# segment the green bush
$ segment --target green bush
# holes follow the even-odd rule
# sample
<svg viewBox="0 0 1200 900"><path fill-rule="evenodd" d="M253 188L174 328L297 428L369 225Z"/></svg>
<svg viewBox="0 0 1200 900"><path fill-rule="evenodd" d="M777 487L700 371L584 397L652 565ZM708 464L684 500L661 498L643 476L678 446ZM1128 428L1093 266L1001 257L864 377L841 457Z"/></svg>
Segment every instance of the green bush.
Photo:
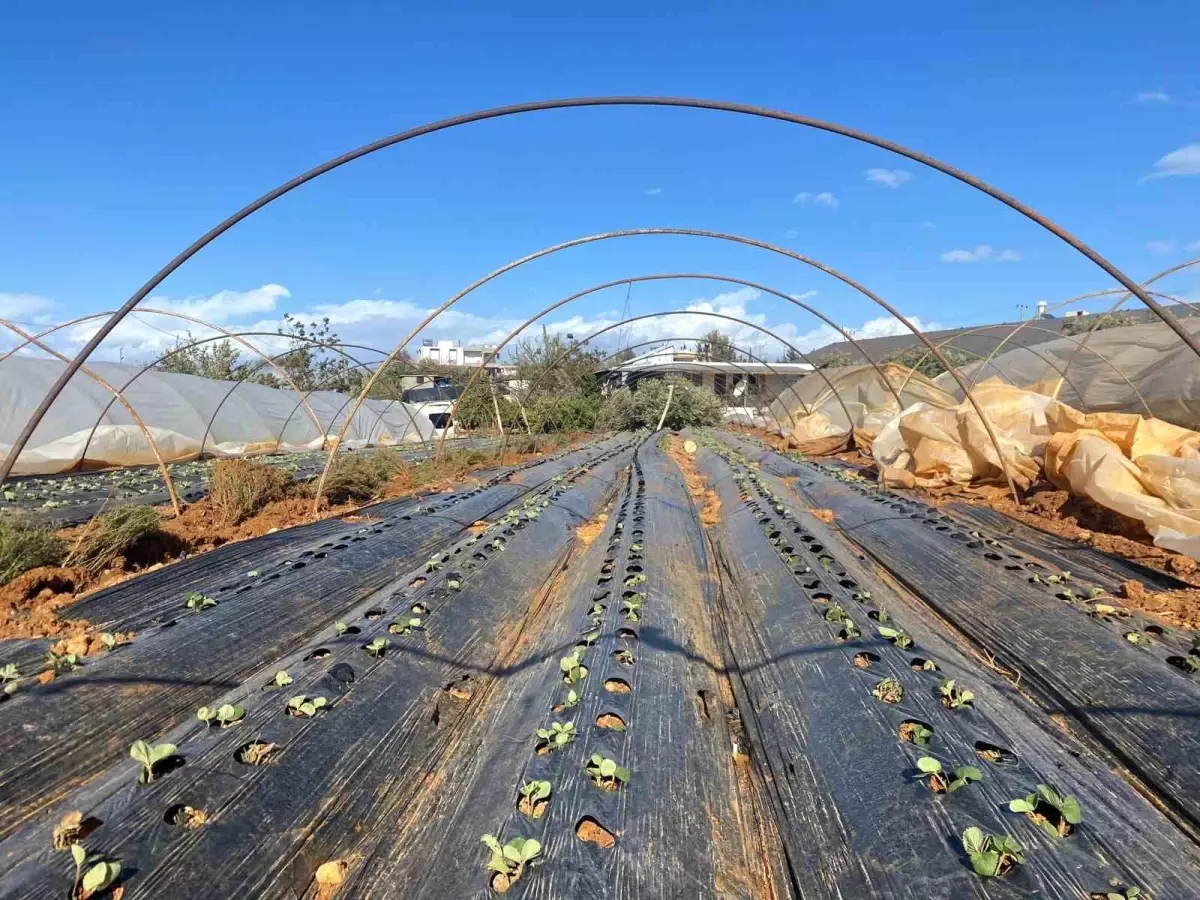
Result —
<svg viewBox="0 0 1200 900"><path fill-rule="evenodd" d="M208 480L211 502L216 513L225 523L233 525L254 514L270 501L282 498L289 479L288 474L275 466L263 462L243 459L228 459L215 461L209 469Z"/></svg>
<svg viewBox="0 0 1200 900"><path fill-rule="evenodd" d="M0 516L0 584L5 584L27 570L41 566L55 565L62 561L65 551L63 544L48 528L35 524L22 514L10 515Z"/></svg>
<svg viewBox="0 0 1200 900"><path fill-rule="evenodd" d="M663 427L673 430L691 426L716 425L721 421L724 404L712 391L695 385L685 379L672 377L664 379L642 379L634 392L623 388L614 392L605 400L598 418L598 426L605 430L629 430L642 427L655 428L665 407L670 386L675 388Z"/></svg>
<svg viewBox="0 0 1200 900"><path fill-rule="evenodd" d="M454 415L454 424L456 428L471 430L482 429L493 429L495 425L495 406L499 406L502 422L506 430L518 427L525 428L518 403L506 397L502 387L496 386L496 404L493 404L492 386L486 379L482 379L460 397Z"/></svg>
<svg viewBox="0 0 1200 900"><path fill-rule="evenodd" d="M602 399L599 394L572 394L568 395L549 395L541 397L527 409L530 425L534 432L548 433L590 431L595 428L601 405Z"/></svg>
<svg viewBox="0 0 1200 900"><path fill-rule="evenodd" d="M153 508L135 504L125 504L91 520L85 528L66 557L66 564L83 567L90 575L97 575L127 553L140 539L158 533L160 529L160 517Z"/></svg>

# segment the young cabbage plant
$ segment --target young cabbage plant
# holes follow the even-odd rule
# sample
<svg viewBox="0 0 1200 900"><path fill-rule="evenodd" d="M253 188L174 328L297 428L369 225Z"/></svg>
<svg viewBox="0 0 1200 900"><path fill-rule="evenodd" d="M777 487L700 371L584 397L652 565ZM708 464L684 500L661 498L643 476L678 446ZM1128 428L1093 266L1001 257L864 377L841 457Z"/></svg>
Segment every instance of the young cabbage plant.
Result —
<svg viewBox="0 0 1200 900"><path fill-rule="evenodd" d="M1025 862L1024 851L1021 845L1013 838L1007 835L995 835L985 834L979 827L971 826L964 831L962 837L963 846L976 873L984 877L994 877L1006 875L1018 865Z"/></svg>
<svg viewBox="0 0 1200 900"><path fill-rule="evenodd" d="M485 868L496 873L492 885L500 892L505 891L524 874L525 866L541 854L541 844L537 840L520 837L514 838L502 846L494 835L487 834L480 839L492 852Z"/></svg>
<svg viewBox="0 0 1200 900"><path fill-rule="evenodd" d="M624 585L627 587L634 587L647 581L644 573L635 573L624 578Z"/></svg>
<svg viewBox="0 0 1200 900"><path fill-rule="evenodd" d="M1142 895L1140 887L1136 886L1130 886L1123 891L1109 890L1089 893L1090 900L1138 900Z"/></svg>
<svg viewBox="0 0 1200 900"><path fill-rule="evenodd" d="M536 736L549 751L561 750L574 741L576 734L576 729L573 721L564 723L555 722L548 728L540 728L536 730Z"/></svg>
<svg viewBox="0 0 1200 900"><path fill-rule="evenodd" d="M151 745L139 739L130 746L129 755L142 764L143 768L138 781L143 784L149 783L154 780L156 767L176 753L176 746L169 743Z"/></svg>
<svg viewBox="0 0 1200 900"><path fill-rule="evenodd" d="M564 682L568 684L577 684L587 677L588 671L587 667L582 665L580 660L577 654L571 654L560 659L560 669L564 674Z"/></svg>
<svg viewBox="0 0 1200 900"><path fill-rule="evenodd" d="M384 637L380 636L375 638L364 646L364 650L374 657L379 658L383 656L386 649L390 644L390 640Z"/></svg>
<svg viewBox="0 0 1200 900"><path fill-rule="evenodd" d="M952 773L947 773L943 768L942 763L933 757L923 756L916 761L919 772L918 778L928 778L930 789L935 793L942 793L953 792L972 783L982 779L982 771L974 766L960 766L955 768Z"/></svg>
<svg viewBox="0 0 1200 900"><path fill-rule="evenodd" d="M897 704L902 701L904 694L904 689L900 682L894 678L889 677L882 680L876 684L872 691L873 696L880 701L892 704Z"/></svg>
<svg viewBox="0 0 1200 900"><path fill-rule="evenodd" d="M914 744L922 746L927 745L934 735L934 731L923 723L912 721L905 721L899 728L899 735L901 739Z"/></svg>
<svg viewBox="0 0 1200 900"><path fill-rule="evenodd" d="M288 700L287 707L288 714L297 717L313 717L319 711L329 705L327 700L324 696L308 697L304 695L297 695Z"/></svg>
<svg viewBox="0 0 1200 900"><path fill-rule="evenodd" d="M404 635L410 634L412 631L422 629L422 620L418 617L412 617L405 621L400 621L394 622L388 626L388 632L393 634Z"/></svg>
<svg viewBox="0 0 1200 900"><path fill-rule="evenodd" d="M540 818L545 814L546 806L552 792L552 786L550 781L528 781L523 784L519 791L521 799L518 803L518 810L524 815L534 818Z"/></svg>
<svg viewBox="0 0 1200 900"><path fill-rule="evenodd" d="M185 597L185 607L190 610L199 611L211 608L217 604L217 600L213 598L198 592L189 592Z"/></svg>
<svg viewBox="0 0 1200 900"><path fill-rule="evenodd" d="M903 631L898 629L882 626L877 629L879 635L901 649L907 649L911 647L913 643L912 638Z"/></svg>
<svg viewBox="0 0 1200 900"><path fill-rule="evenodd" d="M460 579L450 578L452 579L447 579L446 584L449 589L455 591L459 591L462 587L462 583Z"/></svg>
<svg viewBox="0 0 1200 900"><path fill-rule="evenodd" d="M1083 817L1080 805L1074 796L1060 794L1054 787L1039 783L1036 791L1022 798L1009 801L1009 809L1014 812L1023 813L1052 838L1063 838L1073 833L1075 827L1083 821Z"/></svg>
<svg viewBox="0 0 1200 900"><path fill-rule="evenodd" d="M52 650L48 650L46 656L47 660L54 671L71 671L80 666L77 654L73 653L57 653Z"/></svg>
<svg viewBox="0 0 1200 900"><path fill-rule="evenodd" d="M294 680L286 670L278 670L272 682L272 686L278 688L284 687L293 683Z"/></svg>
<svg viewBox="0 0 1200 900"><path fill-rule="evenodd" d="M335 623L335 630L336 634L340 636L345 634L349 627L343 621L339 621Z"/></svg>
<svg viewBox="0 0 1200 900"><path fill-rule="evenodd" d="M10 682L14 682L18 680L20 676L19 669L15 664L9 663L0 668L0 683L6 684Z"/></svg>
<svg viewBox="0 0 1200 900"><path fill-rule="evenodd" d="M958 709L973 705L974 695L971 691L958 687L953 679L947 679L941 683L939 690L943 705L950 709Z"/></svg>
<svg viewBox="0 0 1200 900"><path fill-rule="evenodd" d="M561 705L562 708L573 708L579 705L580 698L577 692L573 689L568 691L567 696Z"/></svg>
<svg viewBox="0 0 1200 900"><path fill-rule="evenodd" d="M857 639L861 637L861 633L854 621L848 618L845 621L844 626L839 632L838 639L842 641L847 641Z"/></svg>
<svg viewBox="0 0 1200 900"><path fill-rule="evenodd" d="M844 608L839 604L835 602L825 609L824 618L827 622L838 623L850 621L849 617Z"/></svg>
<svg viewBox="0 0 1200 900"><path fill-rule="evenodd" d="M115 648L118 642L116 637L114 634L107 632L103 632L100 636L101 641L106 650L110 651Z"/></svg>
<svg viewBox="0 0 1200 900"><path fill-rule="evenodd" d="M608 791L617 791L622 784L628 783L630 776L629 770L621 766L614 761L597 753L592 755L590 759L585 763L585 770L589 777L596 786Z"/></svg>
<svg viewBox="0 0 1200 900"><path fill-rule="evenodd" d="M641 617L642 602L639 598L643 596L639 594L627 599L623 600L622 615L628 620L634 622L640 621Z"/></svg>
<svg viewBox="0 0 1200 900"><path fill-rule="evenodd" d="M890 621L890 615L887 611L885 606L881 605L875 611L874 620L882 624Z"/></svg>
<svg viewBox="0 0 1200 900"><path fill-rule="evenodd" d="M223 729L234 724L245 716L245 711L242 707L231 704L224 704L219 707L201 706L197 712L197 717L207 725L211 726L215 720Z"/></svg>
<svg viewBox="0 0 1200 900"><path fill-rule="evenodd" d="M71 894L72 900L87 900L101 893L116 882L121 873L122 868L119 862L105 860L102 855L89 855L80 843L72 843L70 849L75 868L75 876Z"/></svg>

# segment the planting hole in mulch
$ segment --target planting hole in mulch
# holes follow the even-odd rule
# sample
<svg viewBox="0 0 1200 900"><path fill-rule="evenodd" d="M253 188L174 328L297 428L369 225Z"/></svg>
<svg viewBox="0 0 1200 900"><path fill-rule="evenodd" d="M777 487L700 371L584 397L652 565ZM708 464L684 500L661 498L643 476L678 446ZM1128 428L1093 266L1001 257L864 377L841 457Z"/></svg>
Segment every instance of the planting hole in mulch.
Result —
<svg viewBox="0 0 1200 900"><path fill-rule="evenodd" d="M328 675L335 680L345 684L351 684L355 681L356 675L353 667L346 663L342 662L336 664L330 668Z"/></svg>
<svg viewBox="0 0 1200 900"><path fill-rule="evenodd" d="M915 657L910 660L910 667L915 671L937 671L938 669L936 662L919 657Z"/></svg>
<svg viewBox="0 0 1200 900"><path fill-rule="evenodd" d="M305 660L318 660L326 658L330 655L331 651L326 648L318 648L306 657Z"/></svg>
<svg viewBox="0 0 1200 900"><path fill-rule="evenodd" d="M1005 764L1010 765L1019 762L1016 754L1005 748L982 741L977 741L974 745L976 753L982 760L995 764Z"/></svg>
<svg viewBox="0 0 1200 900"><path fill-rule="evenodd" d="M369 621L375 620L381 617L385 614L386 610L378 608L368 610L364 615L364 618Z"/></svg>
<svg viewBox="0 0 1200 900"><path fill-rule="evenodd" d="M810 599L815 603L828 603L833 599L831 594L824 592L813 593Z"/></svg>
<svg viewBox="0 0 1200 900"><path fill-rule="evenodd" d="M599 715L596 720L596 725L601 728L622 732L626 731L627 727L625 722L620 716L615 713L610 712Z"/></svg>
<svg viewBox="0 0 1200 900"><path fill-rule="evenodd" d="M428 607L422 603L414 603L411 608L411 612L417 615L424 615L428 613Z"/></svg>
<svg viewBox="0 0 1200 900"><path fill-rule="evenodd" d="M630 685L624 679L612 678L605 681L604 686L606 690L612 693L625 694L630 693L631 689Z"/></svg>
<svg viewBox="0 0 1200 900"><path fill-rule="evenodd" d="M527 797L522 796L518 799L517 808L519 813L530 818L539 819L544 816L548 808L549 799L541 799L531 804Z"/></svg>
<svg viewBox="0 0 1200 900"><path fill-rule="evenodd" d="M361 629L356 626L348 626L339 634L353 636L361 633Z"/></svg>
<svg viewBox="0 0 1200 900"><path fill-rule="evenodd" d="M204 810L181 804L177 804L168 808L162 820L168 824L190 830L199 828L208 822L208 813Z"/></svg>
<svg viewBox="0 0 1200 900"><path fill-rule="evenodd" d="M577 836L580 840L594 844L603 849L611 849L615 844L615 836L590 816L585 816L577 823L575 831Z"/></svg>
<svg viewBox="0 0 1200 900"><path fill-rule="evenodd" d="M1160 637L1165 635L1166 631L1162 626L1151 624L1145 626L1144 631L1146 632Z"/></svg>
<svg viewBox="0 0 1200 900"><path fill-rule="evenodd" d="M839 581L840 586L847 589L855 589L858 587L857 583L852 579L844 578Z"/></svg>
<svg viewBox="0 0 1200 900"><path fill-rule="evenodd" d="M863 669L869 669L873 663L881 662L878 655L864 651L856 654L853 659L853 663L856 668Z"/></svg>
<svg viewBox="0 0 1200 900"><path fill-rule="evenodd" d="M426 579L423 577L415 577L409 584L410 587L414 588L420 588L426 583Z"/></svg>
<svg viewBox="0 0 1200 900"><path fill-rule="evenodd" d="M276 749L276 744L262 741L252 741L242 746L235 751L235 759L243 765L256 766L265 764Z"/></svg>
<svg viewBox="0 0 1200 900"><path fill-rule="evenodd" d="M613 657L619 664L632 667L636 664L636 660L632 652L627 649L620 649L613 652Z"/></svg>
<svg viewBox="0 0 1200 900"><path fill-rule="evenodd" d="M919 745L924 745L932 738L934 731L931 725L921 721L909 719L902 722L899 727L898 731L900 739L906 742Z"/></svg>
<svg viewBox="0 0 1200 900"><path fill-rule="evenodd" d="M1172 666L1188 675L1195 674L1196 670L1192 661L1196 658L1193 656L1187 657L1179 655L1173 655L1166 658L1166 662Z"/></svg>
<svg viewBox="0 0 1200 900"><path fill-rule="evenodd" d="M632 642L638 640L637 632L633 629L629 628L618 628L617 635L619 639Z"/></svg>

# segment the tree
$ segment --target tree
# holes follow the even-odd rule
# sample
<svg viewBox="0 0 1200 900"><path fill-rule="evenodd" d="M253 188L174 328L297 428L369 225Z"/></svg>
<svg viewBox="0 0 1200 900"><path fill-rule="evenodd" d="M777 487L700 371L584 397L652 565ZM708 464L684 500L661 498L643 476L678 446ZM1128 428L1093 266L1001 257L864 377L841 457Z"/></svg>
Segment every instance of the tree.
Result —
<svg viewBox="0 0 1200 900"><path fill-rule="evenodd" d="M697 352L705 361L736 361L736 352L731 338L714 328L705 334L697 342Z"/></svg>
<svg viewBox="0 0 1200 900"><path fill-rule="evenodd" d="M806 361L799 351L791 347L788 347L783 355L779 358L779 362L788 363L800 363Z"/></svg>
<svg viewBox="0 0 1200 900"><path fill-rule="evenodd" d="M833 351L820 354L817 364L818 368L824 369L850 366L863 363L864 361L860 355L844 351Z"/></svg>
<svg viewBox="0 0 1200 900"><path fill-rule="evenodd" d="M595 394L599 392L599 383L595 374L596 366L605 355L599 351L578 346L560 334L549 334L544 330L539 338L524 338L516 344L514 356L518 380L529 389L536 383L540 392L556 394Z"/></svg>
<svg viewBox="0 0 1200 900"><path fill-rule="evenodd" d="M883 362L892 362L914 370L930 378L934 378L946 371L946 367L934 356L923 343L894 351L883 358ZM948 345L939 346L939 351L954 368L960 368L978 358L976 355Z"/></svg>
<svg viewBox="0 0 1200 900"><path fill-rule="evenodd" d="M239 381L249 378L256 364L242 361L240 352L232 341L226 340L214 341L197 345L197 339L189 331L185 338L178 338L174 347L154 368L158 371L179 374L194 375L212 379Z"/></svg>

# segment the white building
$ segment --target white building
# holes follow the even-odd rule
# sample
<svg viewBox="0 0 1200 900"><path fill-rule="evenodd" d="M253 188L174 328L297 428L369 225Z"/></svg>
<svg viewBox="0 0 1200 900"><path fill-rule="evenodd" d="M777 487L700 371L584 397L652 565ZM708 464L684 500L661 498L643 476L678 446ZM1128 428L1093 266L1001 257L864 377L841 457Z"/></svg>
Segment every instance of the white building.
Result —
<svg viewBox="0 0 1200 900"><path fill-rule="evenodd" d="M464 345L459 341L446 339L433 340L425 338L417 351L416 360L447 366L462 367L481 367L496 349L496 344ZM486 373L496 380L510 381L515 375L517 367L494 360L486 366Z"/></svg>

